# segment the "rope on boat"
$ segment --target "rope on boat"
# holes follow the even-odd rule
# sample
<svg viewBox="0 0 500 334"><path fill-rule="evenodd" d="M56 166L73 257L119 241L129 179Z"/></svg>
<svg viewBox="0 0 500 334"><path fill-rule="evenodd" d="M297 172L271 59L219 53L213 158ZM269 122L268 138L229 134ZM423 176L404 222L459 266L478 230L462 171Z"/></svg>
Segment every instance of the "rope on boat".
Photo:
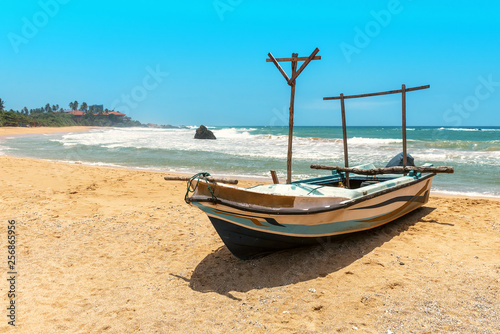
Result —
<svg viewBox="0 0 500 334"><path fill-rule="evenodd" d="M188 198L190 193L194 193L198 187L200 180L204 180L210 193L212 197L212 201L215 203L217 199L214 193L209 184L208 176L209 178L210 174L207 172L201 172L194 175L188 180L187 185L187 190L184 198L185 202L189 204ZM196 180L196 185L195 185L193 190L191 190L191 182L193 181Z"/></svg>

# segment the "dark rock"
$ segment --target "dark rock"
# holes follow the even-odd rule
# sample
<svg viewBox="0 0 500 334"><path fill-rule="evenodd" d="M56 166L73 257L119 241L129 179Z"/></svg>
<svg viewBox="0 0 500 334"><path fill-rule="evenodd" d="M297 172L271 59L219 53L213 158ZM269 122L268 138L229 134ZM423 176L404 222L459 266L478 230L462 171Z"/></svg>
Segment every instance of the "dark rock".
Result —
<svg viewBox="0 0 500 334"><path fill-rule="evenodd" d="M194 138L197 139L216 139L216 138L212 131L208 130L204 125L201 125L196 131Z"/></svg>

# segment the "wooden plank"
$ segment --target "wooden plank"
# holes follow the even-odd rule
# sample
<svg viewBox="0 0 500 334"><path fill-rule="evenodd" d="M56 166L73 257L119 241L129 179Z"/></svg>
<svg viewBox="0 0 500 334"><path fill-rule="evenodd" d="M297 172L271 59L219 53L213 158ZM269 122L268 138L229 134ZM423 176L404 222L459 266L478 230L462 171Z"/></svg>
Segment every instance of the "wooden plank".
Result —
<svg viewBox="0 0 500 334"><path fill-rule="evenodd" d="M276 61L281 62L287 62L296 60L297 61L304 61L308 60L309 57L299 57L295 58L275 58ZM321 56L316 56L311 60L321 60ZM273 62L273 60L271 59L266 59L266 62Z"/></svg>
<svg viewBox="0 0 500 334"><path fill-rule="evenodd" d="M343 97L343 94L340 95L342 120L343 136L344 156L345 167L347 168L349 167L347 137L346 117L345 114L345 105ZM347 173L346 176L346 185L345 185L349 190L350 186L349 176Z"/></svg>
<svg viewBox="0 0 500 334"><path fill-rule="evenodd" d="M309 63L315 56L319 51L319 50L317 47L313 52L301 66L298 71L293 74L289 81L289 84L295 80L305 68Z"/></svg>
<svg viewBox="0 0 500 334"><path fill-rule="evenodd" d="M278 62L271 53L268 53L268 57L269 56L271 60L275 65L283 76L287 82L288 84L290 81L290 80L288 76L284 70L283 69Z"/></svg>
<svg viewBox="0 0 500 334"><path fill-rule="evenodd" d="M407 147L406 126L406 88L404 84L402 86L402 129L403 149L403 167L407 167ZM406 173L403 174L406 175Z"/></svg>
<svg viewBox="0 0 500 334"><path fill-rule="evenodd" d="M315 164L311 164L310 168L315 169L335 171L341 172L352 173L363 175L391 174L401 174L407 172L413 171L423 173L454 173L454 168L448 166L426 167L420 166L422 167L409 166L405 167L401 166L390 167L384 168L366 169L352 168L348 168L337 166L328 166Z"/></svg>
<svg viewBox="0 0 500 334"><path fill-rule="evenodd" d="M366 94L350 95L345 95L344 98L345 99L357 98L375 96L386 95L393 94L402 93L402 90L393 90L389 91L379 92ZM430 85L426 85L424 86L420 86L416 87L408 88L405 90L406 92L420 90L430 88ZM334 97L324 97L323 100L339 100L341 96L336 96Z"/></svg>
<svg viewBox="0 0 500 334"><path fill-rule="evenodd" d="M238 180L234 179L223 178L213 177L209 177L206 179L210 182L217 182L229 184L238 184ZM188 181L192 178L191 177L183 176L166 176L163 178L167 181Z"/></svg>
<svg viewBox="0 0 500 334"><path fill-rule="evenodd" d="M271 176L274 184L279 184L279 180L277 176L277 174L275 170L270 170Z"/></svg>

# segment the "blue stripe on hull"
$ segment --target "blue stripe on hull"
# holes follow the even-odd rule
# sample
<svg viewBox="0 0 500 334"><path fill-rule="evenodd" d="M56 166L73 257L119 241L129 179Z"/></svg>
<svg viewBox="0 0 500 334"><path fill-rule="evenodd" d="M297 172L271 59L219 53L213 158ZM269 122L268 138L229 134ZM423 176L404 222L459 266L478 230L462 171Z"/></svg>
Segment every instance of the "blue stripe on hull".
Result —
<svg viewBox="0 0 500 334"><path fill-rule="evenodd" d="M425 195L421 196L402 196L388 200L384 202L369 206L352 209L353 210L362 210L375 208L379 208L393 203L400 202L407 202L411 201L412 202L416 202L425 203L427 200L428 195L426 191Z"/></svg>

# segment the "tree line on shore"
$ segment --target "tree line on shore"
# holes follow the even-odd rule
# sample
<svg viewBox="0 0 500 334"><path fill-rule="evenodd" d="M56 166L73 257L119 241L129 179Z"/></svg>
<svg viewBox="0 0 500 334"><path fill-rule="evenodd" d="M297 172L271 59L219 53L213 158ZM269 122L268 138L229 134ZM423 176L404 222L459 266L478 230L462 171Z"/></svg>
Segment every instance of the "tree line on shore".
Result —
<svg viewBox="0 0 500 334"><path fill-rule="evenodd" d="M44 107L29 109L26 107L19 111L11 110L5 110L5 101L0 98L0 126L75 126L79 125L84 126L144 126L138 121L132 120L130 117L107 114L110 110L90 106L85 102L79 104L78 101L70 102L69 106L71 110L79 110L83 112L83 115L78 117L69 113L64 112L64 109L57 104L53 104L47 103Z"/></svg>

